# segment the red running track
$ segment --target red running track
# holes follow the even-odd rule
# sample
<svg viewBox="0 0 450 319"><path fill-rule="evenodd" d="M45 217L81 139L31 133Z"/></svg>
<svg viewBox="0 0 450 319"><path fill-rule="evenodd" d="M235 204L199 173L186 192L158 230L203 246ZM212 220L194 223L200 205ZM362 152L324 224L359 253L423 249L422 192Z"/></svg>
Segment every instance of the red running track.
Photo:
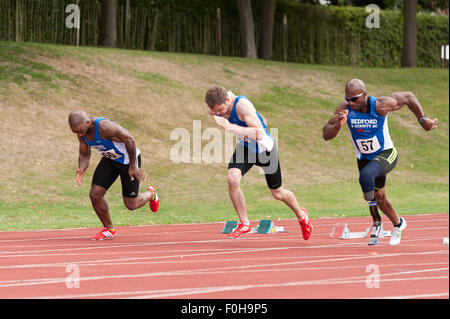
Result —
<svg viewBox="0 0 450 319"><path fill-rule="evenodd" d="M351 231L363 231L372 223L370 218L313 219L314 233L310 240L303 241L297 221L293 220L276 221L276 225L285 227L286 232L267 234L246 234L238 240L227 239L221 232L225 223L120 227L117 239L98 242L87 240L97 229L80 229L14 232L0 232L0 298L84 298L103 298L250 299L407 298L449 298L449 248L441 241L449 235L449 214L404 216L408 224L399 246L388 246L389 238L381 239L377 246L367 246L367 239L330 239L329 235L335 222L348 222ZM384 219L385 230L391 230L391 225Z"/></svg>

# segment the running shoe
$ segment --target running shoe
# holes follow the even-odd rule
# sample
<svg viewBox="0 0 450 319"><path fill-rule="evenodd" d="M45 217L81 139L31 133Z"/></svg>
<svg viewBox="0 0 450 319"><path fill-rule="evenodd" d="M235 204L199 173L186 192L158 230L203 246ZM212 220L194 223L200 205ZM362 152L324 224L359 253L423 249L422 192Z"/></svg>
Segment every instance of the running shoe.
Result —
<svg viewBox="0 0 450 319"><path fill-rule="evenodd" d="M400 243L401 239L401 235L402 231L406 228L407 224L405 220L401 217L400 218L401 222L399 227L394 227L392 232L391 237L389 244L390 245L397 245Z"/></svg>
<svg viewBox="0 0 450 319"><path fill-rule="evenodd" d="M301 209L306 215L306 217L301 220L299 220L299 223L301 227L302 233L304 239L307 240L311 237L313 229L313 227L309 218L308 215L306 208L301 207Z"/></svg>
<svg viewBox="0 0 450 319"><path fill-rule="evenodd" d="M93 240L106 240L115 238L117 235L117 229L116 229L113 231L105 227L100 232L93 236L88 239Z"/></svg>
<svg viewBox="0 0 450 319"><path fill-rule="evenodd" d="M243 234L251 231L251 229L250 225L245 225L242 221L240 222L239 222L238 226L233 232L228 235L229 238L236 239L241 238L239 237Z"/></svg>
<svg viewBox="0 0 450 319"><path fill-rule="evenodd" d="M155 187L149 186L147 189L147 191L153 192L155 194L155 198L151 201L149 201L149 205L152 212L157 212L159 208L160 201L158 196L154 188Z"/></svg>

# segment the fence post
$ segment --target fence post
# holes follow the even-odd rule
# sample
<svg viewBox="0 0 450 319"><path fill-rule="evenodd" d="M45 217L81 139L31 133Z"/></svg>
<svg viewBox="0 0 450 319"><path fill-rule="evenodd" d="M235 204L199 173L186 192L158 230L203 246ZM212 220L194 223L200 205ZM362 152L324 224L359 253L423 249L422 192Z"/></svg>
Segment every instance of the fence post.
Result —
<svg viewBox="0 0 450 319"><path fill-rule="evenodd" d="M15 25L15 40L16 42L20 42L20 36L21 18L21 9L20 0L16 0L16 15L15 20L16 18Z"/></svg>
<svg viewBox="0 0 450 319"><path fill-rule="evenodd" d="M283 61L286 62L287 62L287 15L285 12L283 15L283 19L282 38L282 51Z"/></svg>
<svg viewBox="0 0 450 319"><path fill-rule="evenodd" d="M219 56L222 56L222 40L221 21L221 11L219 6L217 9L216 15L217 21L217 45L219 49Z"/></svg>
<svg viewBox="0 0 450 319"><path fill-rule="evenodd" d="M80 36L81 19L81 11L80 9L79 14L80 14L78 22L78 28L76 28L76 46L79 46ZM76 3L76 4L79 9L79 0L77 0Z"/></svg>
<svg viewBox="0 0 450 319"><path fill-rule="evenodd" d="M449 45L447 44L445 44L441 46L441 59L443 62L443 68L447 68L447 60L449 60Z"/></svg>

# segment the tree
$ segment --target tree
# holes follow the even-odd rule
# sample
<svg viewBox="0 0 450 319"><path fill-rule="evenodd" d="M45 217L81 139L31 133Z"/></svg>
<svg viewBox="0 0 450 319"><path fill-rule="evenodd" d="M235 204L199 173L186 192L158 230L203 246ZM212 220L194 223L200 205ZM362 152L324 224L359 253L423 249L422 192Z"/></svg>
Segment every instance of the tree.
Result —
<svg viewBox="0 0 450 319"><path fill-rule="evenodd" d="M276 4L276 0L264 0L263 5L262 14L260 39L259 46L259 58L267 60L271 60L273 53L273 32L274 20Z"/></svg>
<svg viewBox="0 0 450 319"><path fill-rule="evenodd" d="M243 56L247 58L257 58L256 43L255 44L254 26L252 8L251 4L251 0L237 0L240 22L242 39L243 47Z"/></svg>
<svg viewBox="0 0 450 319"><path fill-rule="evenodd" d="M417 64L416 43L417 39L417 31L416 14L417 10L418 0L408 0L404 1L403 14L404 18L403 25L403 44L402 63L402 67L415 67Z"/></svg>
<svg viewBox="0 0 450 319"><path fill-rule="evenodd" d="M99 34L98 45L108 47L116 47L117 33L117 14L118 0L101 0L101 14L99 28Z"/></svg>

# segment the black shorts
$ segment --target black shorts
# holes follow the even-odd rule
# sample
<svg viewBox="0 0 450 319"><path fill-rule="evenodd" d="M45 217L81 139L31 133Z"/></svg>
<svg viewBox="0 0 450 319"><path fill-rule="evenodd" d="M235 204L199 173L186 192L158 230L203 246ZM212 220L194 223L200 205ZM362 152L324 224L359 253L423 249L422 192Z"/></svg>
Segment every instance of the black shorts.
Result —
<svg viewBox="0 0 450 319"><path fill-rule="evenodd" d="M385 186L386 182L386 176L396 165L398 161L398 154L395 148L384 150L372 159L372 161L377 161L381 166L383 170L383 174L375 179L375 191L377 191ZM371 161L363 158L363 159L357 161L358 167L359 172Z"/></svg>
<svg viewBox="0 0 450 319"><path fill-rule="evenodd" d="M92 184L103 187L108 190L115 181L120 174L121 179L122 189L122 193L123 197L134 198L138 196L139 190L139 181L135 178L132 182L128 170L130 165L126 164L122 164L110 159L103 157L100 161L93 175ZM140 169L141 166L141 156L139 155L137 159L137 164Z"/></svg>
<svg viewBox="0 0 450 319"><path fill-rule="evenodd" d="M255 165L261 167L264 171L267 184L270 189L276 189L282 186L282 180L277 148L275 144L273 148L270 152L265 151L261 153L255 154L246 147L241 144L237 144L235 151L229 163L228 169L234 168L238 168L243 176Z"/></svg>

